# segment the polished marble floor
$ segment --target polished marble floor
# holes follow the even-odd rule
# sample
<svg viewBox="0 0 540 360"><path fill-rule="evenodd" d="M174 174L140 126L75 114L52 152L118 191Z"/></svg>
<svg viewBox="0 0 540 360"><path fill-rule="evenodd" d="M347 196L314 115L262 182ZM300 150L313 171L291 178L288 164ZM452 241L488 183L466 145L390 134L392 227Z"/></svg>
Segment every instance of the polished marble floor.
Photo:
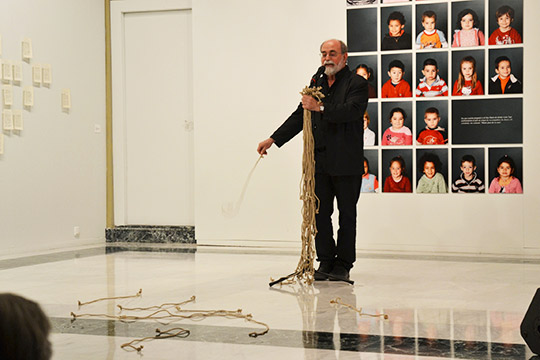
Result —
<svg viewBox="0 0 540 360"><path fill-rule="evenodd" d="M114 246L100 246L0 259L0 292L13 292L39 302L52 321L54 359L311 359L530 359L532 355L519 334L519 326L536 290L540 285L540 259L500 258L449 256L400 256L388 254L360 254L351 274L354 285L336 282L318 282L311 286L297 284L268 287L270 279L289 274L297 267L298 255L293 251L257 248L128 245L114 244ZM254 320L268 324L270 331L263 336L249 337L250 332L265 330L262 325L239 318L213 317L191 319L123 321L106 316L122 314L117 306L143 307L187 300L193 296L196 300L181 306L187 310L241 310L243 314L251 314ZM135 339L154 336L156 328L181 327L190 331L189 336L145 341L141 353L122 349L121 345ZM330 303L338 297L345 303L372 315L387 314L388 320L359 314L347 307ZM142 296L115 300L105 300L79 307L78 303L100 298L134 295L142 288ZM102 314L73 319L72 314Z"/></svg>

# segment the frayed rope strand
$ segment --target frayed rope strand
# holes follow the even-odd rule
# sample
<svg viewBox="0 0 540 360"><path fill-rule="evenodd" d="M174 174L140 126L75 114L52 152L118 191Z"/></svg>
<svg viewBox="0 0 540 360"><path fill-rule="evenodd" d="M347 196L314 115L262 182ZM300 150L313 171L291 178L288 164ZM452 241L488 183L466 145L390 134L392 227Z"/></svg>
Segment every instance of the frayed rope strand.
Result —
<svg viewBox="0 0 540 360"><path fill-rule="evenodd" d="M112 297L102 298L96 299L91 301L85 302L84 303L79 300L78 302L78 306L80 307L86 305L94 303L101 301L110 300L124 299L131 298L136 298L142 296L142 289L140 289L135 295L125 296Z"/></svg>
<svg viewBox="0 0 540 360"><path fill-rule="evenodd" d="M156 310L161 309L165 307L173 307L179 309L181 305L184 305L191 302L194 302L196 298L197 297L193 296L190 299L182 302L176 303L165 303L161 305L157 306L141 307L137 307L129 308L118 305L117 306L120 310L120 311L124 310L129 311L139 311L152 310Z"/></svg>

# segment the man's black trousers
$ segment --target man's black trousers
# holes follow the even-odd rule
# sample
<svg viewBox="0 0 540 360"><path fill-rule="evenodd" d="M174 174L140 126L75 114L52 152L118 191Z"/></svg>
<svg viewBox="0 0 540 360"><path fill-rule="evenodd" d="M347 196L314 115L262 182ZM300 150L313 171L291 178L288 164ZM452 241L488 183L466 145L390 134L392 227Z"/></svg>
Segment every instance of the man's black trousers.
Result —
<svg viewBox="0 0 540 360"><path fill-rule="evenodd" d="M315 192L319 200L319 212L316 216L316 225L318 231L316 237L316 249L318 261L325 263L340 265L344 267L348 270L352 267L356 257L356 232L357 204L360 193L362 179L362 175L344 176L332 176L322 173L315 173ZM337 234L337 242L334 240L331 216L334 210L334 199L337 199L337 206L339 214L339 228Z"/></svg>

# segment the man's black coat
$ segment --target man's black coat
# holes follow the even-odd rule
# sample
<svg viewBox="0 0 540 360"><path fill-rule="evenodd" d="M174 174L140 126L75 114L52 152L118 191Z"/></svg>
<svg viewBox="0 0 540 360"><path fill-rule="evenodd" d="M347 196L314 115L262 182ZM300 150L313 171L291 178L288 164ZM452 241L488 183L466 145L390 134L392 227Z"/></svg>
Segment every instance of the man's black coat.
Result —
<svg viewBox="0 0 540 360"><path fill-rule="evenodd" d="M315 152L316 172L323 173L333 176L362 175L364 171L363 162L363 116L367 106L368 96L368 83L364 78L351 72L349 68L346 66L337 73L335 82L329 87L326 75L314 76L311 81L310 87L322 86L324 113L312 111L312 129L315 141ZM280 147L291 139L303 129L303 110L301 102L298 107L291 115L271 136L277 146Z"/></svg>

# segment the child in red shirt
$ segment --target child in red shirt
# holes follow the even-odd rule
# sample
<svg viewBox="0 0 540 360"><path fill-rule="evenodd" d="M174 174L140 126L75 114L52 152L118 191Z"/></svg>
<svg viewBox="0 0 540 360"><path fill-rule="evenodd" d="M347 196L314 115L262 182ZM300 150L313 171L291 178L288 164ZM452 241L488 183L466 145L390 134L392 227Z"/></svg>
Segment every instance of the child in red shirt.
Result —
<svg viewBox="0 0 540 360"><path fill-rule="evenodd" d="M440 119L440 115L438 109L434 107L431 107L425 110L424 120L426 124L425 129L421 131L416 142L420 145L443 145L447 143L447 138L446 134L445 129L439 126Z"/></svg>
<svg viewBox="0 0 540 360"><path fill-rule="evenodd" d="M381 98L407 97L412 97L412 93L410 85L407 81L403 80L404 68L404 64L399 60L394 60L389 63L388 69L388 75L390 78L383 86L381 90Z"/></svg>
<svg viewBox="0 0 540 360"><path fill-rule="evenodd" d="M476 61L474 57L470 56L466 56L461 60L460 65L460 70L458 78L454 84L452 95L455 96L484 95L484 92L476 71Z"/></svg>
<svg viewBox="0 0 540 360"><path fill-rule="evenodd" d="M508 5L504 5L497 9L496 14L497 22L499 26L490 36L488 41L489 45L504 45L522 43L521 36L517 30L511 26L511 25L514 20L514 9Z"/></svg>
<svg viewBox="0 0 540 360"><path fill-rule="evenodd" d="M383 192L412 192L412 188L411 183L409 179L406 175L406 169L404 160L401 156L393 157L390 163L390 171L391 175L387 177L384 183Z"/></svg>

